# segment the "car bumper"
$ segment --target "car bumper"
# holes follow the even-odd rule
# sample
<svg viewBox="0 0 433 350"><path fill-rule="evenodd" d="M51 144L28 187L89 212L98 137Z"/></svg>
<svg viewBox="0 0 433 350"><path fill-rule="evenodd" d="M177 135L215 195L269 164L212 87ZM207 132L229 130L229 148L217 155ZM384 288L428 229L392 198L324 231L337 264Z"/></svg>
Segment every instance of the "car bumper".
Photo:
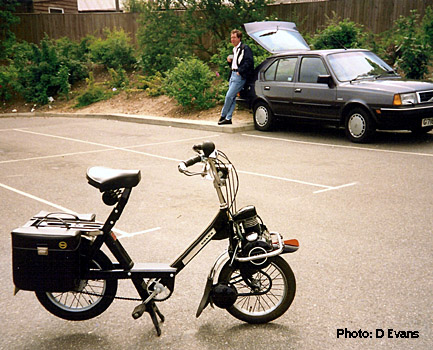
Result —
<svg viewBox="0 0 433 350"><path fill-rule="evenodd" d="M385 128L412 129L419 128L423 126L430 126L430 123L433 123L433 105L430 104L426 106L416 106L385 108L374 109L376 116L377 123L379 128Z"/></svg>

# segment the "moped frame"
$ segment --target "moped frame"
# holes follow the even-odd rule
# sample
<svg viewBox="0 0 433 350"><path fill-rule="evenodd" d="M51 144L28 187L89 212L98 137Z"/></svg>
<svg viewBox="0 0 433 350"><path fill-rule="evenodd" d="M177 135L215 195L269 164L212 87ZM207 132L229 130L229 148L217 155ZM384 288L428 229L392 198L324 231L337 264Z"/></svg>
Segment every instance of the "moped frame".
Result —
<svg viewBox="0 0 433 350"><path fill-rule="evenodd" d="M174 280L176 275L216 236L228 238L232 244L233 229L230 223L230 213L221 189L223 183L217 173L213 159L208 159L208 163L214 176L213 182L220 202L220 209L212 221L204 231L198 236L172 264L134 263L133 261L115 235L112 230L117 221L120 217L128 201L132 188L125 188L122 193L117 204L108 217L101 229L102 234L98 235L89 250L88 259L90 260L105 243L118 262L113 264L113 270L88 270L83 273L82 279L100 279L104 280L113 279L131 279L143 303L133 311L133 318L139 318L145 310L151 317L158 334L162 334L155 314L159 315L163 322L164 318L160 312L152 299L153 297L146 288L143 279L157 279L163 281L172 293L174 286Z"/></svg>

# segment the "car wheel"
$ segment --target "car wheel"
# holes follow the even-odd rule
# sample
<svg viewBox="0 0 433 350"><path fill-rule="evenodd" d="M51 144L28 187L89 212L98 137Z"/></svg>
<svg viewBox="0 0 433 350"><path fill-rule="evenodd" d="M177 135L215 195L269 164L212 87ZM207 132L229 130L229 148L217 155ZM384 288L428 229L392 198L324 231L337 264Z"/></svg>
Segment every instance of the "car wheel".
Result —
<svg viewBox="0 0 433 350"><path fill-rule="evenodd" d="M345 124L346 134L347 138L352 142L359 143L364 143L368 142L371 138L375 131L375 127L374 122L368 113L368 112L360 108L356 108L351 110L348 114L346 118Z"/></svg>
<svg viewBox="0 0 433 350"><path fill-rule="evenodd" d="M254 124L256 129L262 131L268 131L272 129L274 122L274 117L272 111L266 103L262 102L259 102L254 108Z"/></svg>

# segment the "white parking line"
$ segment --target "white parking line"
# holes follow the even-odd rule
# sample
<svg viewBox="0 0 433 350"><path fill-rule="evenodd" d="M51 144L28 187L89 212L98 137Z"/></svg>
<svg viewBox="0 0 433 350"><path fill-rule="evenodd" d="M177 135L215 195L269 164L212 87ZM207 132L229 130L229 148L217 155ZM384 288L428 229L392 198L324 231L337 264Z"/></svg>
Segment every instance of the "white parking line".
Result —
<svg viewBox="0 0 433 350"><path fill-rule="evenodd" d="M106 152L116 150L119 148L111 148L109 145L106 149L86 151L66 153L44 156L33 157L18 159L12 159L8 160L0 161L0 164L12 163L24 161L39 160L60 157L72 156L76 155L87 154L102 152ZM204 137L196 137L194 138L182 139L178 140L161 142L152 143L148 143L139 145L129 146L122 148L126 150L141 147L160 145L180 142L191 141L201 139ZM9 129L9 131L13 130L14 131L23 131L23 129ZM80 141L80 140L73 139L69 138L69 140ZM220 135L212 135L212 137L216 137ZM44 136L48 136L45 133Z"/></svg>
<svg viewBox="0 0 433 350"><path fill-rule="evenodd" d="M162 156L146 152L138 151L131 149L138 147L176 142L182 142L197 139L203 139L203 137L199 137L180 140L169 141L161 143L146 144L124 147L118 147L84 140L61 136L42 133L21 129L14 129L15 131L37 135L46 137L50 137L70 141L105 147L109 150L117 150L129 152L172 161L180 162L182 160L179 159ZM315 187L319 187L323 189L312 193L320 193L326 191L334 190L353 185L357 183L346 184L338 186L332 186L308 182L305 181L270 175L238 170L238 172L250 175L296 183ZM261 137L256 135L243 134L244 136ZM209 137L217 137L220 135L216 134ZM283 139L274 138L281 141ZM50 158L54 156L46 156ZM103 149L98 151L104 151Z"/></svg>
<svg viewBox="0 0 433 350"><path fill-rule="evenodd" d="M433 154L427 153L400 151L389 150L364 147L350 146L331 144L303 141L287 139L280 138L267 136L256 135L246 134L241 134L243 136L266 139L271 140L275 140L290 143L304 144L311 145L324 146L334 148L353 149L358 150L378 152L399 154L406 155L413 155L420 156L433 157Z"/></svg>
<svg viewBox="0 0 433 350"><path fill-rule="evenodd" d="M338 186L326 188L327 189L318 190L312 193L314 193L314 194L326 192L327 191L336 190L347 187L353 186L359 183L357 182L353 182L351 183L350 183Z"/></svg>
<svg viewBox="0 0 433 350"><path fill-rule="evenodd" d="M75 152L52 155L44 156L33 157L27 158L15 159L0 161L0 164L12 163L24 161L38 160L54 158L70 156L85 154L95 153L102 152L113 151L110 149L104 149L100 150L95 150L89 151Z"/></svg>
<svg viewBox="0 0 433 350"><path fill-rule="evenodd" d="M0 187L26 197L47 205L60 210L64 212L76 215L79 214L69 209L54 203L33 195L29 193L25 192L9 186L2 183L0 183ZM115 228L114 227L112 231L119 234L118 238L131 237L136 235L145 233L155 231L160 229L160 227L150 229L132 233L128 233L124 231Z"/></svg>
<svg viewBox="0 0 433 350"><path fill-rule="evenodd" d="M153 228L141 231L130 233L128 233L124 232L117 237L117 238L132 237L136 235L138 235L142 234L156 231L161 229L161 227L156 227L154 228Z"/></svg>
<svg viewBox="0 0 433 350"><path fill-rule="evenodd" d="M16 131L20 132L33 134L37 135L65 140L70 141L82 143L108 148L111 150L118 150L140 154L161 159L170 160L179 162L181 160L174 158L162 156L140 151L133 150L132 148L142 147L151 145L168 144L168 143L181 142L189 141L199 139L203 139L203 137L198 137L179 140L169 141L161 143L153 143L149 144L137 145L125 147L118 147L99 143L88 141L67 137L36 132L22 129L13 129ZM214 137L218 137L220 135L216 134L217 135L211 135L206 138Z"/></svg>
<svg viewBox="0 0 433 350"><path fill-rule="evenodd" d="M0 183L0 187L4 187L3 188L21 195L37 201L55 208L60 210L64 212L70 213L76 215L77 213L69 209L56 204L38 197L33 195L14 188L9 186L2 183Z"/></svg>
<svg viewBox="0 0 433 350"><path fill-rule="evenodd" d="M321 187L327 190L331 189L334 187L325 185L308 182L299 180L282 177L257 173L239 170L238 169L238 173L241 173L251 175L279 180L307 185L317 187Z"/></svg>

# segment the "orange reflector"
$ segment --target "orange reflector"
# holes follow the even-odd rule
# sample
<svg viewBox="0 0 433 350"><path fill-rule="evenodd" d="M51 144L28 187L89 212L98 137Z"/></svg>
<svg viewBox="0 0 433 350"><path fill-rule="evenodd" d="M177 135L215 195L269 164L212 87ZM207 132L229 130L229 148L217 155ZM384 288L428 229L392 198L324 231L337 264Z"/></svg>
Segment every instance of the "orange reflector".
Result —
<svg viewBox="0 0 433 350"><path fill-rule="evenodd" d="M297 239L289 239L291 240L286 240L283 242L285 245L289 245L299 247L299 243Z"/></svg>
<svg viewBox="0 0 433 350"><path fill-rule="evenodd" d="M115 242L117 239L116 234L115 236L114 232L111 232L111 237L112 237Z"/></svg>
<svg viewBox="0 0 433 350"><path fill-rule="evenodd" d="M402 103L401 99L400 94L395 94L393 100L393 105L398 105L398 106L402 105Z"/></svg>

